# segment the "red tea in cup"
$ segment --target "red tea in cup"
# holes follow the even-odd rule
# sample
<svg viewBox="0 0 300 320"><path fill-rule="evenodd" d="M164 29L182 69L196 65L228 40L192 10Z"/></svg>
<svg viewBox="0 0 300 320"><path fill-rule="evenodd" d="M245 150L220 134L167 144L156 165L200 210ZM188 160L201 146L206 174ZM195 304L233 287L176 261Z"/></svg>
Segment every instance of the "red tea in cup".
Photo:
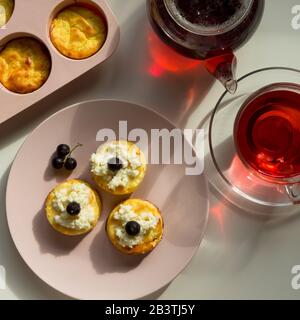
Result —
<svg viewBox="0 0 300 320"><path fill-rule="evenodd" d="M244 163L265 179L284 184L294 182L293 178L300 176L300 86L296 84L281 83L283 84L275 84L264 88L257 92L248 99L241 108L238 114L235 122L234 135L235 143L239 156Z"/></svg>

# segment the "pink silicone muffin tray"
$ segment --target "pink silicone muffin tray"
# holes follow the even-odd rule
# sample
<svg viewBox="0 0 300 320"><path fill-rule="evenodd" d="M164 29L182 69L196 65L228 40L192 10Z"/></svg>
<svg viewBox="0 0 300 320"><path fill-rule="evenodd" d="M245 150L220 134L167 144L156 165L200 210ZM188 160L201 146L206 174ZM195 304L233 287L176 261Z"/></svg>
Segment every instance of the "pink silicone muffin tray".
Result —
<svg viewBox="0 0 300 320"><path fill-rule="evenodd" d="M8 41L22 37L32 37L38 39L48 48L51 58L52 66L50 76L42 87L32 93L26 94L19 94L8 91L0 82L0 124L34 104L65 85L107 59L111 56L117 47L120 36L120 31L115 17L105 0L44 0L15 0L15 6L13 14L7 24L0 29L0 51L4 48ZM88 58L80 60L73 60L62 55L53 45L50 38L50 27L52 20L60 10L69 5L87 3L101 11L106 20L107 28L107 38L102 48L95 54Z"/></svg>

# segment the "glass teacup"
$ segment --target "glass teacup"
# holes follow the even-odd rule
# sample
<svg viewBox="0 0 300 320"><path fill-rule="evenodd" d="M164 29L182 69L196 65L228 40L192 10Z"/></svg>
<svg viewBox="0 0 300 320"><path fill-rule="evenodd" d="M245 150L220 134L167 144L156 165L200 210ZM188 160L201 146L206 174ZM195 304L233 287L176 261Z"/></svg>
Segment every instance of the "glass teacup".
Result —
<svg viewBox="0 0 300 320"><path fill-rule="evenodd" d="M244 165L256 175L261 178L271 183L284 185L289 196L294 203L300 202L300 196L296 191L300 181L300 85L293 83L275 83L261 89L250 96L242 105L237 115L234 125L234 139L237 152Z"/></svg>

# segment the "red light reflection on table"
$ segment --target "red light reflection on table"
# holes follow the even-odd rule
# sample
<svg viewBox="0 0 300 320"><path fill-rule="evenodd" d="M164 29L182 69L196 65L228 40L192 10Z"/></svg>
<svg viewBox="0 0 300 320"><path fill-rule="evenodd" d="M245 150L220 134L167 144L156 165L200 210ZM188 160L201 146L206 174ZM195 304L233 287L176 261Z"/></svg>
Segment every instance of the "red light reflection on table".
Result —
<svg viewBox="0 0 300 320"><path fill-rule="evenodd" d="M152 62L148 68L148 72L151 76L156 77L160 77L166 72L178 73L182 73L197 68L201 63L201 61L184 57L178 53L173 49L167 45L157 36L153 30L149 30L148 35L148 40L149 50L152 60Z"/></svg>
<svg viewBox="0 0 300 320"><path fill-rule="evenodd" d="M148 68L148 70L149 74L154 77L157 78L158 78L164 74L164 70L159 66L155 64L154 64L152 65Z"/></svg>
<svg viewBox="0 0 300 320"><path fill-rule="evenodd" d="M225 229L224 216L225 205L222 203L218 203L210 209L211 214L213 215L217 222L220 228L221 232L224 237L225 233Z"/></svg>

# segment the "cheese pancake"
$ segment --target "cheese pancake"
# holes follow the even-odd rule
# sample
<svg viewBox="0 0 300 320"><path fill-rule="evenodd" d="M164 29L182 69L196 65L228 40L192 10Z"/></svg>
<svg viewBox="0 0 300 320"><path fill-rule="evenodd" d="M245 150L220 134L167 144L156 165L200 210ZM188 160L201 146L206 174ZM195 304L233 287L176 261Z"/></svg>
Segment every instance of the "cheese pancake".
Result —
<svg viewBox="0 0 300 320"><path fill-rule="evenodd" d="M88 183L80 180L73 179L64 182L56 186L49 194L46 201L45 208L47 218L52 227L59 232L65 235L82 235L92 230L97 224L101 213L102 207L101 201L97 193L91 187ZM72 206L78 207L78 212L74 211L70 211L70 205L72 210Z"/></svg>
<svg viewBox="0 0 300 320"><path fill-rule="evenodd" d="M163 220L160 212L158 208L148 201L137 199L129 199L118 205L111 213L108 218L106 226L107 235L114 246L121 252L131 255L139 255L146 254L152 251L158 244L161 241L163 233Z"/></svg>
<svg viewBox="0 0 300 320"><path fill-rule="evenodd" d="M92 154L90 161L91 165L91 174L93 179L100 188L115 195L124 195L133 193L139 186L143 180L147 169L146 159L143 153L137 145L129 141L121 141L114 141L108 142L100 146L96 152L97 153Z"/></svg>

